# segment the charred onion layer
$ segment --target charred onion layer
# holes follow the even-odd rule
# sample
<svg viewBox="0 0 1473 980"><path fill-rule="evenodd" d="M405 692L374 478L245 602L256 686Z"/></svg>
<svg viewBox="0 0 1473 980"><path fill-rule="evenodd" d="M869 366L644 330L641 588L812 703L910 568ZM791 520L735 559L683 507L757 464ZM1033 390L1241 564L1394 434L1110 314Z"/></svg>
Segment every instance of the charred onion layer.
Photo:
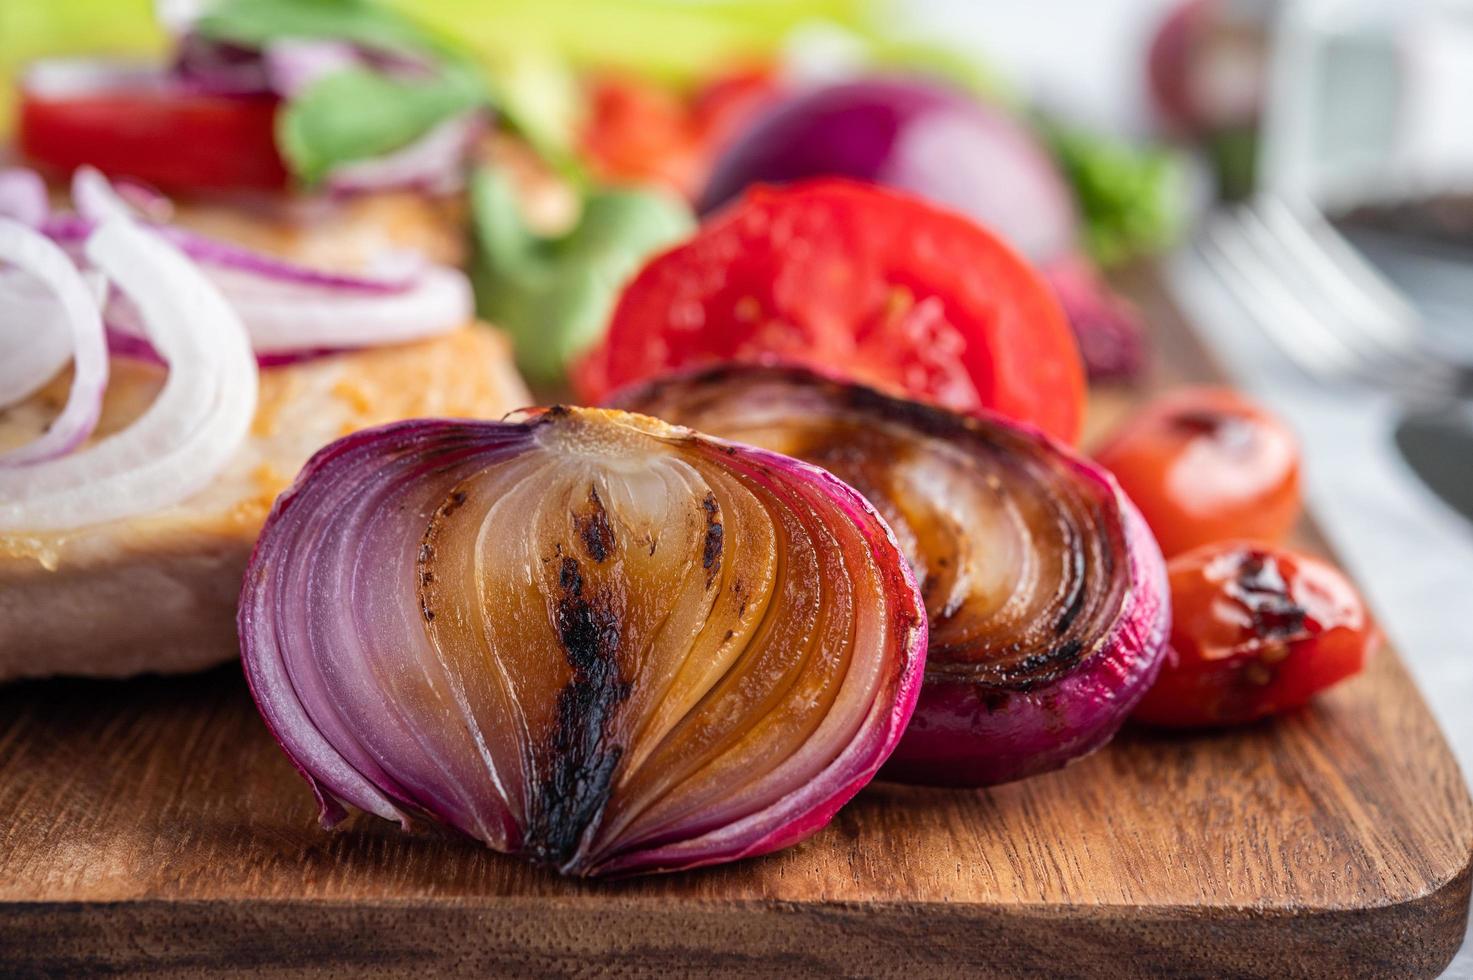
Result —
<svg viewBox="0 0 1473 980"><path fill-rule="evenodd" d="M352 435L320 452L273 509L247 574L239 620L246 674L266 722L317 793L326 824L343 818L346 804L401 822L427 815L506 851L579 875L673 870L768 852L812 834L879 769L900 738L920 687L926 632L923 607L905 560L884 524L862 498L827 473L799 462L619 412L557 408L505 422L412 421Z"/></svg>
<svg viewBox="0 0 1473 980"><path fill-rule="evenodd" d="M1156 674L1163 654L1169 617L1160 552L1134 509L1106 472L1031 429L997 417L969 417L884 395L865 387L826 379L801 368L726 366L663 379L615 398L618 406L809 461L829 470L865 495L892 527L920 582L931 628L924 687L910 730L884 772L888 778L948 785L987 785L1053 769L1102 745L1112 736Z"/></svg>

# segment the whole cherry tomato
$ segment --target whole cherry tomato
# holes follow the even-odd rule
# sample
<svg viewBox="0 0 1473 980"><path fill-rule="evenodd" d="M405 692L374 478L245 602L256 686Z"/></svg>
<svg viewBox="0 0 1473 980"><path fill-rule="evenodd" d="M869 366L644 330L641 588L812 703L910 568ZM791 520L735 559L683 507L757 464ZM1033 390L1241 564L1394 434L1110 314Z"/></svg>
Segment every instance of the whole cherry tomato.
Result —
<svg viewBox="0 0 1473 980"><path fill-rule="evenodd" d="M651 260L626 287L613 312L607 336L574 370L575 389L590 404L617 389L673 369L724 360L796 362L960 411L988 409L1035 425L1067 443L1078 438L1085 395L1083 371L1074 337L1049 286L1012 248L974 222L909 195L851 180L825 178L773 187L757 186L703 224L692 239Z"/></svg>
<svg viewBox="0 0 1473 980"><path fill-rule="evenodd" d="M1149 724L1174 727L1205 727L1245 723L1304 704L1321 691L1359 672L1379 635L1355 589L1338 570L1315 558L1282 549L1241 542L1207 545L1171 560L1168 565L1173 621L1169 655L1156 682L1138 706L1133 717Z"/></svg>
<svg viewBox="0 0 1473 980"><path fill-rule="evenodd" d="M1185 388L1168 394L1149 404L1127 423L1095 457L1114 474L1127 495L1137 505L1167 558L1206 543L1234 539L1279 542L1297 521L1301 508L1299 485L1299 451L1292 433L1272 414L1230 390L1217 388Z"/></svg>

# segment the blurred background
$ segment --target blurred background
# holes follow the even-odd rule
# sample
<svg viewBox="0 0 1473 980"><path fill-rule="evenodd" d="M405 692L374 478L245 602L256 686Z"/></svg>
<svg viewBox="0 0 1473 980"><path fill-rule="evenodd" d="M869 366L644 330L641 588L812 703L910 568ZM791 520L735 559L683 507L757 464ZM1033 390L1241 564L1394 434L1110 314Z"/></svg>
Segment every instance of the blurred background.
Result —
<svg viewBox="0 0 1473 980"><path fill-rule="evenodd" d="M1232 380L1284 416L1303 440L1310 507L1420 682L1468 771L1473 771L1473 638L1464 610L1473 578L1473 128L1473 0L1049 0L1045 3L705 0L395 0L421 20L454 31L488 71L501 111L555 168L665 183L689 196L709 160L668 168L669 142L652 154L624 153L630 133L653 133L717 79L781 78L795 84L876 71L930 74L968 91L1032 132L1071 194L1070 229L1089 269L1080 287L1075 264L1056 274L1061 295L1077 285L1081 339L1099 385L1149 384L1153 364L1134 348L1129 320L1158 308L1121 306L1091 282L1151 279ZM161 57L170 37L148 0L0 0L0 134L14 125L20 74L33 59L67 53ZM1028 237L1048 220L1023 206L1015 242L1048 266ZM187 1L160 3L164 19L189 12ZM1473 976L1466 949L1450 975Z"/></svg>

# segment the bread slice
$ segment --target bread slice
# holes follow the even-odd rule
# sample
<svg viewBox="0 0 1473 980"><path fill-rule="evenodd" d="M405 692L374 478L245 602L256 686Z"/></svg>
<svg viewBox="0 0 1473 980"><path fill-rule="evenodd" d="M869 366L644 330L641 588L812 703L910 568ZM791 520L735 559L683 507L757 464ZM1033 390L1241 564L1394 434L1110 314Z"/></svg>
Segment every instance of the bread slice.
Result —
<svg viewBox="0 0 1473 980"><path fill-rule="evenodd" d="M261 371L259 405L251 434L230 465L207 488L168 510L52 535L0 533L0 680L67 674L104 677L192 671L230 660L239 655L233 621L244 567L270 505L315 450L352 430L419 415L496 418L531 401L512 365L507 340L484 325L469 325L450 335L410 344L344 353ZM114 358L97 438L123 428L146 408L164 382L164 368L138 361ZM65 401L68 379L63 376L25 402L0 411L0 449L22 443L43 429Z"/></svg>

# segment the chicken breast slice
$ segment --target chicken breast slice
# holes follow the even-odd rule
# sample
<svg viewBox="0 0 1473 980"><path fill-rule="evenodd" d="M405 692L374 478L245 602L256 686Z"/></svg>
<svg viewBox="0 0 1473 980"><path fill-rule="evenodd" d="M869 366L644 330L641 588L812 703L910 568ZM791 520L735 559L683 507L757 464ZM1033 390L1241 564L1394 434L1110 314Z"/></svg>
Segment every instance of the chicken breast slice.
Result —
<svg viewBox="0 0 1473 980"><path fill-rule="evenodd" d="M315 450L350 431L399 419L424 416L497 418L532 401L512 363L506 338L482 325L469 325L449 335L416 343L344 353L261 371L259 406L250 436L229 466L204 490L168 510L57 534L28 535L0 532L0 680L60 675L107 677L194 671L238 657L234 618L244 567L270 505ZM163 384L163 367L115 357L96 439L123 428L145 410ZM62 376L27 401L0 412L0 449L21 443L43 430L65 401L69 378Z"/></svg>

